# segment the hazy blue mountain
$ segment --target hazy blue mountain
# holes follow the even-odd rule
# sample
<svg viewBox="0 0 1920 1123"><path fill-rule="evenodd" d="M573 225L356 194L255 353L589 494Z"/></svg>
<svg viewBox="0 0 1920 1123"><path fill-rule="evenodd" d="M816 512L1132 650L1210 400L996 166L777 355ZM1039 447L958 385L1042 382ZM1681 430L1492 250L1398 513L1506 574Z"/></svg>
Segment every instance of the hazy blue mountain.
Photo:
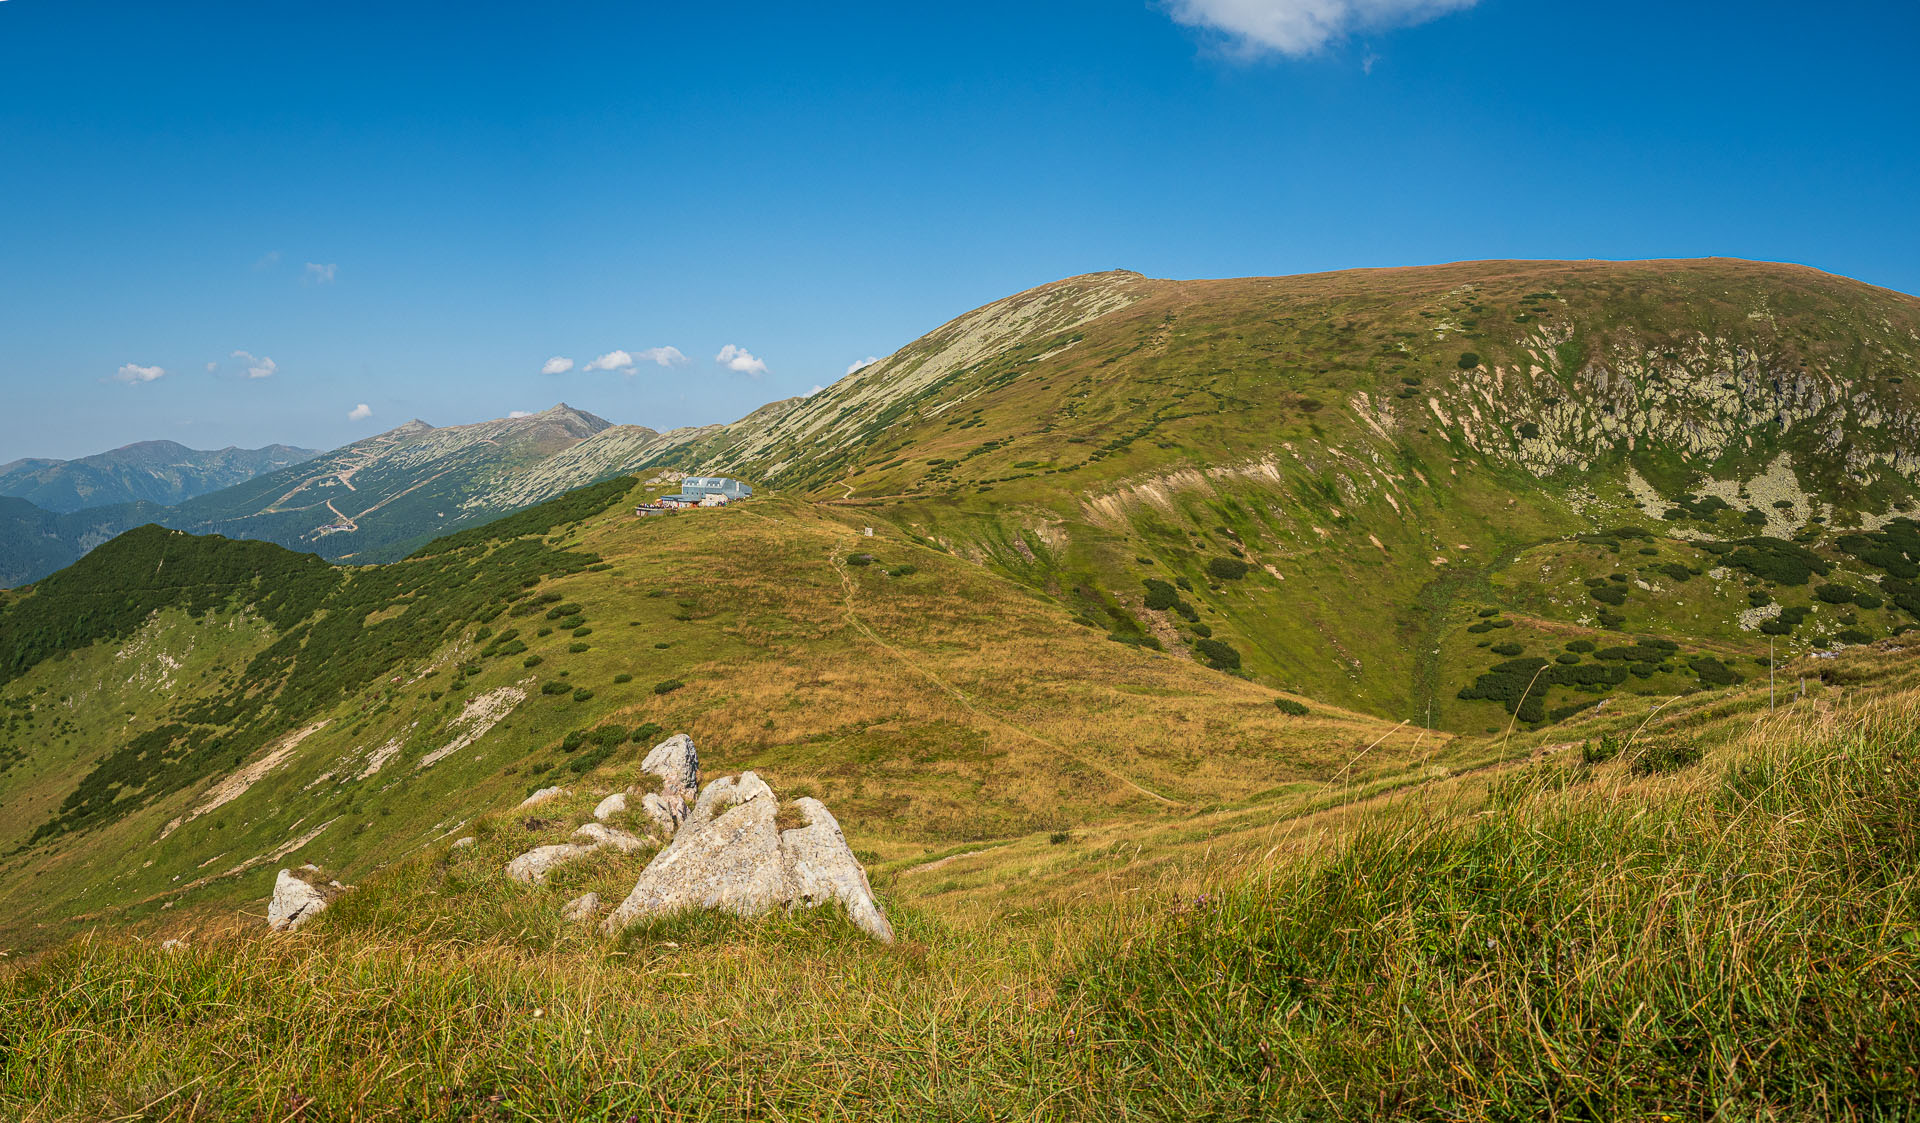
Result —
<svg viewBox="0 0 1920 1123"><path fill-rule="evenodd" d="M165 505L179 503L319 456L318 451L279 444L256 449L226 448L207 451L192 449L171 440L137 442L111 451L72 460L22 459L0 466L0 495L23 499L47 511L61 513L134 502L147 502Z"/></svg>

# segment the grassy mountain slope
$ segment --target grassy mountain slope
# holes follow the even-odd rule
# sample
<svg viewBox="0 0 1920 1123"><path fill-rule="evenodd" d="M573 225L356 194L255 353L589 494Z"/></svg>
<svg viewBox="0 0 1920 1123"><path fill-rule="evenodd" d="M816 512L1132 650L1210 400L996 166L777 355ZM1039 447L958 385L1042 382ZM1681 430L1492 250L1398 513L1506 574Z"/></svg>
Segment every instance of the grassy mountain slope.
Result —
<svg viewBox="0 0 1920 1123"><path fill-rule="evenodd" d="M1920 669L1902 635L1920 616L1920 523L1908 518L1919 301L1800 269L1735 262L1503 263L1213 283L1078 277L974 311L825 392L703 431L502 429L504 449L417 429L293 479L267 516L295 525L350 488L384 557L440 498L463 497L473 523L385 565L340 566L264 543L137 529L31 588L0 594L0 807L0 948L33 954L79 932L102 932L10 971L0 983L0 1104L56 1117L124 1114L624 1118L665 1104L692 1117L1377 1118L1895 1116L1915 1093L1914 724ZM508 883L502 867L633 783L645 748L676 729L694 735L710 776L753 767L785 797L818 795L839 817L904 939L890 951L852 940L835 912L749 923L683 916L607 941L558 918L568 896L624 893L650 855L597 853L535 889ZM356 887L294 939L263 940L259 913L276 868L309 862ZM752 503L646 520L629 511L679 470L732 470L760 487ZM497 519L490 514L615 466L637 469ZM555 783L569 794L528 813L518 800Z"/></svg>
<svg viewBox="0 0 1920 1123"><path fill-rule="evenodd" d="M126 536L10 601L0 613L0 642L22 654L0 695L8 709L0 800L20 811L0 826L0 941L35 944L80 924L137 921L179 906L225 911L260 897L279 860L315 860L355 878L547 783L618 786L662 729L692 732L713 772L755 767L782 791L826 799L872 862L914 862L1122 821L1194 825L1310 805L1337 772L1342 786L1396 784L1488 754L1484 745L1458 757L1449 738L1317 705L1306 718L1281 713L1271 690L1105 637L1030 590L945 553L884 534L868 540L833 510L790 499L656 520L631 517L632 481L616 480L445 540L403 563L347 569L265 544L197 538L155 528Z"/></svg>
<svg viewBox="0 0 1920 1123"><path fill-rule="evenodd" d="M91 507L140 502L168 505L227 487L320 455L317 451L276 444L257 449L228 448L208 451L190 449L173 441L145 441L96 455L71 460L23 459L0 466L0 494L27 500L46 510L63 513Z"/></svg>
<svg viewBox="0 0 1920 1123"><path fill-rule="evenodd" d="M1808 544L1842 587L1861 588L1888 574L1842 548L1848 532L1874 531L1912 508L1920 301L1803 268L1716 260L1630 263L1484 263L1269 279L1172 283L1120 272L1071 279L975 311L759 426L734 426L668 452L657 463L729 471L849 507L1041 589L1122 636L1221 641L1258 680L1383 714L1474 730L1505 718L1500 706L1458 695L1508 659L1489 649L1520 637L1523 657L1555 659L1572 642L1609 650L1650 634L1682 643L1651 677L1608 683L1609 669L1549 674L1540 708L1552 713L1623 690L1662 692L1702 684L1695 661L1752 659L1886 633L1912 620L1904 610L1823 603L1795 565L1727 566L1711 544L1761 537ZM1173 584L1195 618L1146 608L1150 579ZM1806 622L1775 638L1761 631L1772 606L1809 609ZM1522 629L1502 636L1468 631L1484 618ZM1618 576L1621 589L1596 596L1586 583Z"/></svg>
<svg viewBox="0 0 1920 1123"><path fill-rule="evenodd" d="M1915 745L1920 673L1913 651L1889 644L1818 665L1807 697L1771 712L1759 686L1592 721L1587 746L1547 746L1502 768L1436 780L1395 796L1348 801L1207 844L1206 855L1179 868L1138 866L1160 846L1150 831L1053 845L1083 864L1069 890L1028 890L1032 856L999 847L967 861L999 861L997 896L956 899L941 870L876 875L903 942L889 949L858 939L830 912L746 923L696 915L635 930L613 945L553 919L557 900L631 874L616 858L544 891L503 884L498 864L537 837L520 813L498 812L471 826L481 844L458 852L441 843L366 878L294 939L178 913L167 927L187 948L108 935L0 973L0 1031L11 1044L0 1101L30 1119L134 1115L183 1119L298 1113L423 1120L511 1117L618 1119L666 1110L692 1119L1154 1118L1904 1118L1915 1096L1914 996L1920 994Z"/></svg>

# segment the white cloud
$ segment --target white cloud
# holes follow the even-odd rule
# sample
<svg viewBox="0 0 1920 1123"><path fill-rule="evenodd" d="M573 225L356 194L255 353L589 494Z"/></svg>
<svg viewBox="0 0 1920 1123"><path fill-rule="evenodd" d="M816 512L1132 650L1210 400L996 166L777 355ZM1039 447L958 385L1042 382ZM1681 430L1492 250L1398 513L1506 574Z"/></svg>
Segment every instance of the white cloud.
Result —
<svg viewBox="0 0 1920 1123"><path fill-rule="evenodd" d="M632 376L635 372L634 368L641 363L652 363L662 367L682 365L690 361L681 351L671 346L659 346L632 353L625 350L614 350L588 362L583 369L587 371L612 371Z"/></svg>
<svg viewBox="0 0 1920 1123"><path fill-rule="evenodd" d="M1237 51L1249 55L1276 52L1292 56L1308 55L1356 31L1376 31L1421 23L1473 6L1478 0L1169 0L1169 12L1177 22L1222 33Z"/></svg>
<svg viewBox="0 0 1920 1123"><path fill-rule="evenodd" d="M546 375L558 375L572 370L575 364L571 358L562 356L555 356L548 359L541 367L541 374Z"/></svg>
<svg viewBox="0 0 1920 1123"><path fill-rule="evenodd" d="M359 421L371 418L373 412L368 404L363 402L356 405L347 415L350 421Z"/></svg>
<svg viewBox="0 0 1920 1123"><path fill-rule="evenodd" d="M256 357L243 350L235 350L230 357L240 360L247 365L246 376L250 379L263 379L273 376L277 371L277 364L269 357ZM213 369L213 365L209 363L209 370Z"/></svg>
<svg viewBox="0 0 1920 1123"><path fill-rule="evenodd" d="M868 356L849 365L846 369L845 374L849 375L868 366L872 365L880 361L878 357L872 356Z"/></svg>
<svg viewBox="0 0 1920 1123"><path fill-rule="evenodd" d="M167 372L160 366L149 366L132 363L128 363L121 366L112 379L125 384L139 384L150 383L163 377Z"/></svg>
<svg viewBox="0 0 1920 1123"><path fill-rule="evenodd" d="M506 415L510 419L518 419L533 416L533 412L521 410L513 410Z"/></svg>
<svg viewBox="0 0 1920 1123"><path fill-rule="evenodd" d="M336 263L321 263L307 262L304 267L306 278L313 283L321 284L332 283L336 278L338 267Z"/></svg>
<svg viewBox="0 0 1920 1123"><path fill-rule="evenodd" d="M817 383L807 392L806 397L810 397L821 392L825 388Z"/></svg>
<svg viewBox="0 0 1920 1123"><path fill-rule="evenodd" d="M662 346L647 349L639 353L638 358L643 361L651 361L662 367L668 367L686 364L690 360L674 346Z"/></svg>
<svg viewBox="0 0 1920 1123"><path fill-rule="evenodd" d="M736 372L756 376L766 374L768 369L765 362L744 349L730 343L724 346L716 356L715 361Z"/></svg>
<svg viewBox="0 0 1920 1123"><path fill-rule="evenodd" d="M613 350L590 361L584 366L584 371L614 371L629 370L635 365L634 357L625 350Z"/></svg>
<svg viewBox="0 0 1920 1123"><path fill-rule="evenodd" d="M219 363L211 361L205 364L205 369L209 374L217 372Z"/></svg>

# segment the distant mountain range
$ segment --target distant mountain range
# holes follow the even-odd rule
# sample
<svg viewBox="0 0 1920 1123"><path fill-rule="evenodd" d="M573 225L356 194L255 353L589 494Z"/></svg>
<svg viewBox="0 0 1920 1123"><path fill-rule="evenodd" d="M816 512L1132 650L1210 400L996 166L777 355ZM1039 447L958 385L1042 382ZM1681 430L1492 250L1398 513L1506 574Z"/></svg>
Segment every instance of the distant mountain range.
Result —
<svg viewBox="0 0 1920 1123"><path fill-rule="evenodd" d="M103 453L72 460L28 458L0 465L0 495L22 499L50 512L67 513L89 508L139 502L167 505L179 503L316 457L319 451L276 444L257 449L228 448L206 451L192 449L172 441L143 441Z"/></svg>
<svg viewBox="0 0 1920 1123"><path fill-rule="evenodd" d="M275 446L201 454L167 442L153 442L75 461L19 461L5 467L0 500L0 587L24 584L64 567L118 533L149 522L196 533L263 540L337 560L392 561L436 536L497 517L580 486L629 471L683 445L716 441L731 445L730 426L694 427L663 433L645 427L617 425L563 403L535 414L439 428L417 419L386 432L326 453ZM765 406L734 426L766 425L801 399ZM238 476L227 485L200 486L218 471ZM91 504L90 497L111 497L105 504Z"/></svg>

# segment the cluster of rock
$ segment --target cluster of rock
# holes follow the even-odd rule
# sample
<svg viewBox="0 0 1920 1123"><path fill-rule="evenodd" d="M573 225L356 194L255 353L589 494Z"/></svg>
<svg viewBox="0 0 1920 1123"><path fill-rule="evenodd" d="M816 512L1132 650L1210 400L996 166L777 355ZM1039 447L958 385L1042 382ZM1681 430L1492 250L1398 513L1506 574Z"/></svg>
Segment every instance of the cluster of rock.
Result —
<svg viewBox="0 0 1920 1123"><path fill-rule="evenodd" d="M856 925L879 941L892 943L894 930L874 899L865 871L850 848L836 819L817 799L801 798L782 806L770 787L752 771L720 778L701 789L699 756L692 740L681 733L654 747L642 761L641 769L659 779L658 791L617 793L604 799L567 842L535 847L506 864L508 878L530 885L542 884L554 869L607 847L626 853L658 847L630 894L601 923L608 934L642 919L692 909L721 909L745 916L839 902ZM291 931L326 909L329 899L346 888L336 881L320 883L318 867L307 865L299 871L280 869L268 910L268 925L275 932ZM600 896L591 892L566 903L563 916L582 922L600 913ZM633 795L647 827L644 836L611 824L607 820L629 815ZM525 810L569 794L561 787L537 790L519 805ZM477 839L464 836L453 843L454 850L473 845Z"/></svg>
<svg viewBox="0 0 1920 1123"><path fill-rule="evenodd" d="M625 900L601 924L609 934L641 919L697 908L720 909L748 916L839 901L859 928L885 943L894 940L893 929L874 899L865 872L851 850L837 821L819 801L807 797L788 804L785 816L773 791L753 771L717 779L701 790L698 754L692 740L681 733L654 747L642 762L642 770L660 779L660 789L640 796L640 809L650 823L649 839L599 822L627 810L629 792L611 796L594 809L596 821L581 825L571 842L534 848L510 862L506 872L516 880L537 884L555 867L609 845L626 852L664 843ZM594 893L566 903L567 919L583 920L597 913L601 902ZM560 789L545 789L530 796L524 807L555 797Z"/></svg>

